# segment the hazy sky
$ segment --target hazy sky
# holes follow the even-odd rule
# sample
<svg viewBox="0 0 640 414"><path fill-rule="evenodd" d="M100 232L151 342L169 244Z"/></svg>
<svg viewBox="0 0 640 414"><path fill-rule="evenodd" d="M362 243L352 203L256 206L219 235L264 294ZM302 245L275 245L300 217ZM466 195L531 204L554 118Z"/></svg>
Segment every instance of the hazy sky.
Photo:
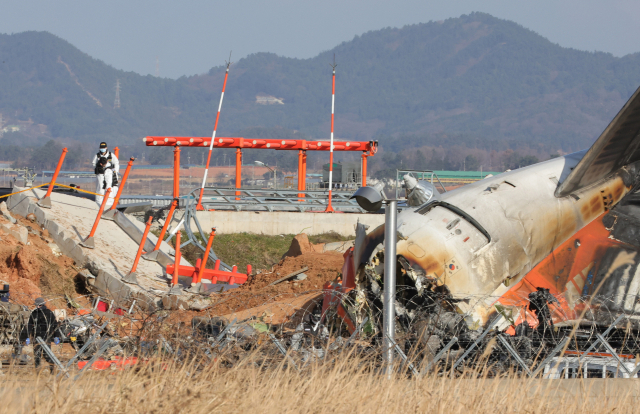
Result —
<svg viewBox="0 0 640 414"><path fill-rule="evenodd" d="M255 52L272 52L289 57L308 58L367 31L457 17L477 10L516 22L563 46L592 51L604 51L619 56L640 51L640 0L452 0L448 1L416 0L376 0L360 1L338 0L311 1L307 0L221 1L158 0L154 1L118 0L97 1L91 0L0 0L0 32L13 33L30 30L48 31L61 37L88 54L120 69L130 70L143 74L154 74L158 56L161 76L174 78L206 72L210 67L224 64L231 49L234 61Z"/></svg>

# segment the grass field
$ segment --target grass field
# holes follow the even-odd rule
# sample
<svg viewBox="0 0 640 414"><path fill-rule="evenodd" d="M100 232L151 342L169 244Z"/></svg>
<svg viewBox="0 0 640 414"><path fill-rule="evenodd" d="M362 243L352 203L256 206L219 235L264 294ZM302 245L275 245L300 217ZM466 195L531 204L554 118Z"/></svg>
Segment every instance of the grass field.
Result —
<svg viewBox="0 0 640 414"><path fill-rule="evenodd" d="M171 361L143 364L138 372L106 371L88 373L76 382L55 378L49 374L37 376L13 376L5 369L5 377L0 377L0 412L15 413L214 413L405 413L554 413L571 414L578 413L635 413L640 386L638 380L559 380L523 379L512 375L496 379L481 378L475 379L432 375L417 379L398 376L391 379L377 373L366 360L346 357L331 365L312 365L300 372L277 362L267 365L248 356L230 367L220 359L208 365L196 367L192 361L180 364Z"/></svg>
<svg viewBox="0 0 640 414"><path fill-rule="evenodd" d="M246 265L251 264L254 270L263 269L268 269L273 265L279 262L288 249L295 235L281 235L273 236L244 233L216 235L212 248L223 261L230 265L238 265L238 272L246 272ZM308 237L310 242L316 244L348 240L337 233L325 233ZM182 256L194 265L198 258L202 257L202 250L194 246L190 245L181 250ZM182 242L188 239L185 231L181 233ZM198 233L196 235L202 245L206 245ZM212 268L214 263L209 262L207 267ZM175 246L175 237L171 242L171 246Z"/></svg>

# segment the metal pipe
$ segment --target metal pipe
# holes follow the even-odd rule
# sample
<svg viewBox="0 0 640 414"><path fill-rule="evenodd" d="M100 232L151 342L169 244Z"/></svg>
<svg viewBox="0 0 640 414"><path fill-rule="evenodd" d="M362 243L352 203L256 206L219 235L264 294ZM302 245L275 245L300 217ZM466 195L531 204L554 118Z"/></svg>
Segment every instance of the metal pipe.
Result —
<svg viewBox="0 0 640 414"><path fill-rule="evenodd" d="M385 217L385 233L384 246L385 250L384 273L383 319L383 353L386 366L386 373L390 378L393 368L394 350L393 343L395 335L395 310L394 305L395 301L396 279L396 258L397 226L397 200L390 200L386 202Z"/></svg>
<svg viewBox="0 0 640 414"><path fill-rule="evenodd" d="M239 201L240 199L238 196L240 196L241 180L242 158L242 151L239 147L236 150L236 190L235 195L237 196L234 200Z"/></svg>
<svg viewBox="0 0 640 414"><path fill-rule="evenodd" d="M206 265L215 235L216 229L214 226L211 230L201 263L200 268L195 281L192 281L192 284L196 284L201 282L202 278Z"/></svg>
<svg viewBox="0 0 640 414"><path fill-rule="evenodd" d="M128 273L132 274L136 271L138 263L144 249L145 242L146 242L151 225L153 218L152 214L148 219L141 241L132 267L130 272Z"/></svg>
<svg viewBox="0 0 640 414"><path fill-rule="evenodd" d="M127 179L135 158L131 157L128 163L121 181L118 186L118 191L115 198L112 206L109 210L115 210L120 198L123 191L124 185Z"/></svg>
<svg viewBox="0 0 640 414"><path fill-rule="evenodd" d="M178 200L174 198L172 202L171 207L168 214L162 229L158 237L158 238L154 251L158 251L160 248L161 244L163 240L168 227L173 217L173 214L177 206L178 202Z"/></svg>
<svg viewBox="0 0 640 414"><path fill-rule="evenodd" d="M303 150L299 150L298 153L298 183L297 187L298 191L302 191L302 181L303 183L302 172L303 169L302 165L303 155ZM304 195L300 193L297 196L301 198ZM304 201L301 199L297 200L300 201Z"/></svg>
<svg viewBox="0 0 640 414"><path fill-rule="evenodd" d="M111 191L111 188L108 188L105 193L103 199L102 203L100 207L89 236L79 245L90 248L94 248L93 238L97 230L98 225L101 217L103 213Z"/></svg>
<svg viewBox="0 0 640 414"><path fill-rule="evenodd" d="M174 272L171 285L174 286L178 285L179 279L179 270L181 258L180 247L181 232L179 230L176 235L175 254L175 259Z"/></svg>
<svg viewBox="0 0 640 414"><path fill-rule="evenodd" d="M67 147L63 148L63 149L56 168L46 194L44 198L37 203L42 207L51 208L50 196L52 192L63 163L67 152Z"/></svg>
<svg viewBox="0 0 640 414"><path fill-rule="evenodd" d="M208 153L207 161L205 166L205 170L201 187L196 208L198 210L205 210L202 206L202 202L203 194L205 186L213 148L215 140L216 132L220 115L225 90L229 72L229 68L231 63L230 60L227 64L220 100L215 122Z"/></svg>
<svg viewBox="0 0 640 414"><path fill-rule="evenodd" d="M306 150L303 151L302 166L302 186L301 190L306 192L306 181L307 161L307 154ZM305 197L304 193L302 197Z"/></svg>
<svg viewBox="0 0 640 414"><path fill-rule="evenodd" d="M367 185L367 158L368 156L366 152L363 152L362 157L362 162L361 179L362 185L363 187Z"/></svg>
<svg viewBox="0 0 640 414"><path fill-rule="evenodd" d="M180 196L179 192L180 166L180 150L178 146L174 146L174 172L173 195L174 198L179 198Z"/></svg>
<svg viewBox="0 0 640 414"><path fill-rule="evenodd" d="M333 67L332 84L332 94L331 117L331 122L330 145L329 178L329 186L328 203L325 212L335 212L332 206L332 189L333 181L332 183L333 163L334 139L334 114L335 92L335 69L336 65L334 61ZM335 55L334 60L335 62Z"/></svg>

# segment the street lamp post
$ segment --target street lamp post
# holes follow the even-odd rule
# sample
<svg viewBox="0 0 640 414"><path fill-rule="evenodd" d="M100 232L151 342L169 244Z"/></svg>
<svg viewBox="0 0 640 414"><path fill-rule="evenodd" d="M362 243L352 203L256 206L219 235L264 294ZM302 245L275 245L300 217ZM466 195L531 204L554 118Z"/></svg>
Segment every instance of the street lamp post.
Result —
<svg viewBox="0 0 640 414"><path fill-rule="evenodd" d="M378 211L385 203L385 233L384 246L385 250L383 300L383 356L385 363L385 373L390 377L393 369L394 351L393 343L395 335L395 307L394 307L396 287L396 268L397 216L397 199L386 199L382 191L382 185L377 185L372 187L367 186L359 188L350 198L355 198L358 204L364 209L369 212L373 212Z"/></svg>
<svg viewBox="0 0 640 414"><path fill-rule="evenodd" d="M276 172L274 168L269 167L267 164L257 160L253 162L255 163L254 164L259 166L263 166L269 169L273 174L273 185L275 191L277 188Z"/></svg>

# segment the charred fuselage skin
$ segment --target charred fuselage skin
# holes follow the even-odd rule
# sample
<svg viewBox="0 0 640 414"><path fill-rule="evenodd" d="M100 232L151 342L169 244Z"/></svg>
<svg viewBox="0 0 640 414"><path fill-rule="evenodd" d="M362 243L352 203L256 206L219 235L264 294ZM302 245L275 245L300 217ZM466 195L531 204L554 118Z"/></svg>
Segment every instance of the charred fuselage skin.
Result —
<svg viewBox="0 0 640 414"><path fill-rule="evenodd" d="M434 286L438 286L449 294L456 304L458 312L468 314L467 322L472 330L485 325L493 311L496 300L560 245L575 233L620 201L632 186L635 175L634 166L629 166L603 181L562 198L556 198L554 193L558 185L581 159L584 152L580 152L488 178L441 195L440 200L417 208L403 211L398 217L398 235L397 254L410 264L412 278L424 277ZM370 243L378 245L379 237L373 237ZM372 233L381 233L377 228Z"/></svg>

